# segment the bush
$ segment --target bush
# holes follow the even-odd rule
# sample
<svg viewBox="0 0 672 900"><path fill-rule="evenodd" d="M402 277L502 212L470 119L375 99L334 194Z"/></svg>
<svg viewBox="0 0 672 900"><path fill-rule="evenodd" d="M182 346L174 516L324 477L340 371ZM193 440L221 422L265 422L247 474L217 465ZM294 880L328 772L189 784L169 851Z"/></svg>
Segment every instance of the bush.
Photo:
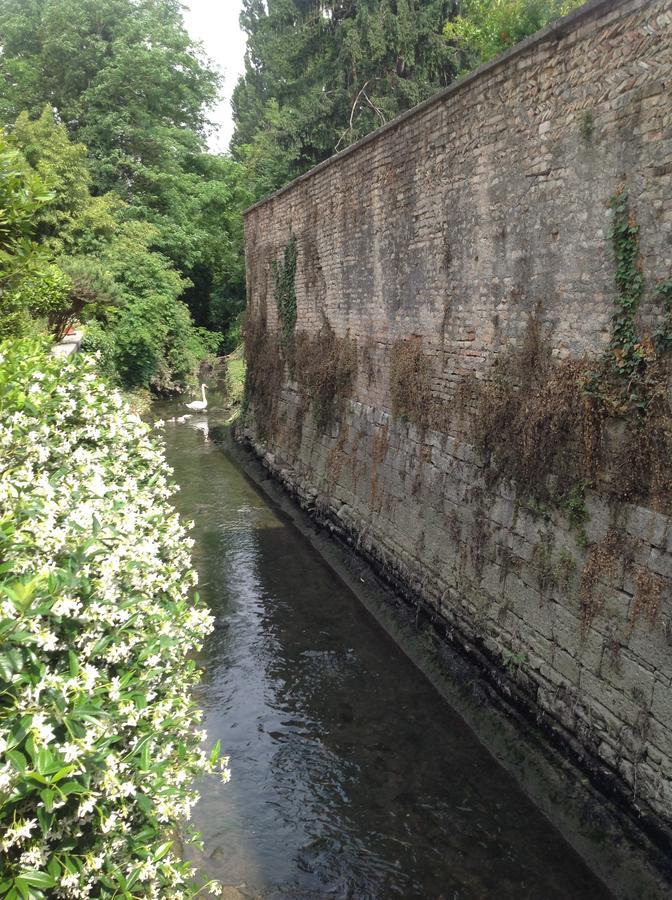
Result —
<svg viewBox="0 0 672 900"><path fill-rule="evenodd" d="M207 354L209 348L204 343L199 329L194 328L188 308L182 302L163 295L148 295L126 303L110 326L109 334L114 346L113 357L121 384L128 389L148 385L156 394L169 394L184 391L198 364Z"/></svg>
<svg viewBox="0 0 672 900"><path fill-rule="evenodd" d="M217 750L208 759L198 745L204 734L193 731L200 716L189 695L199 675L191 656L211 627L211 617L192 591L196 579L190 564L191 541L168 500L173 491L160 450L146 428L97 377L86 360L65 361L48 356L39 343L24 340L0 344L0 629L0 895L7 898L76 897L193 897L190 866L176 858L172 838L198 797L191 787L195 778L215 768Z"/></svg>
<svg viewBox="0 0 672 900"><path fill-rule="evenodd" d="M26 173L21 157L14 151L8 150L4 137L0 133L0 338L22 333L29 324L28 312L22 305L16 289L23 279L33 274L39 261L39 251L33 239L35 218L40 208L49 198L43 185L37 178Z"/></svg>
<svg viewBox="0 0 672 900"><path fill-rule="evenodd" d="M122 292L111 273L95 258L83 256L76 257L64 257L59 260L59 266L69 277L71 281L71 294L73 302L83 319L88 319L94 316L104 317L122 302Z"/></svg>
<svg viewBox="0 0 672 900"><path fill-rule="evenodd" d="M21 282L16 292L18 306L28 312L32 318L46 320L49 331L58 341L62 338L70 325L74 323L79 311L75 307L72 291L73 283L61 269L54 265L45 265Z"/></svg>
<svg viewBox="0 0 672 900"><path fill-rule="evenodd" d="M111 382L117 382L117 371L115 359L115 345L113 335L99 321L93 320L85 328L80 348L83 353L95 355L96 361L96 370Z"/></svg>

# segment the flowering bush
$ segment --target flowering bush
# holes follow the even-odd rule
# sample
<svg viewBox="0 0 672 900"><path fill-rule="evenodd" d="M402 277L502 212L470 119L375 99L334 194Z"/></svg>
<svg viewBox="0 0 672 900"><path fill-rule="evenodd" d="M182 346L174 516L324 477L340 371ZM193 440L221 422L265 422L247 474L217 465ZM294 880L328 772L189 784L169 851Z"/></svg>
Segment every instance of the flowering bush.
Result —
<svg viewBox="0 0 672 900"><path fill-rule="evenodd" d="M38 343L24 340L0 344L0 897L192 897L195 891L190 866L176 857L172 839L198 797L191 787L195 778L216 768L218 748L208 758L199 746L204 735L195 730L199 714L189 695L199 673L189 656L211 627L211 617L191 591L196 579L190 563L191 542L168 500L173 490L159 446L116 393L110 393L85 360L65 361L50 357Z"/></svg>

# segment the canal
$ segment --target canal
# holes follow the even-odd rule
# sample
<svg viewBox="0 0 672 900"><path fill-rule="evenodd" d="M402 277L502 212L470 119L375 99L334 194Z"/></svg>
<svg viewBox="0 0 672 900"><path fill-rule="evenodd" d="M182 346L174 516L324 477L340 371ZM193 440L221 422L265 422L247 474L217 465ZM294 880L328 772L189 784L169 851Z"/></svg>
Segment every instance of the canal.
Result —
<svg viewBox="0 0 672 900"><path fill-rule="evenodd" d="M194 521L195 557L201 592L217 619L202 653L204 676L198 695L210 743L219 739L231 758L232 780L227 786L213 780L201 785L202 798L194 812L193 824L202 834L205 848L193 858L209 874L251 898L391 898L533 900L598 900L612 895L474 735L469 728L290 521L264 497L207 430L206 420L195 416L185 422L165 424L166 453L181 489L175 501L182 515ZM184 411L178 405L160 404L156 413L167 419Z"/></svg>

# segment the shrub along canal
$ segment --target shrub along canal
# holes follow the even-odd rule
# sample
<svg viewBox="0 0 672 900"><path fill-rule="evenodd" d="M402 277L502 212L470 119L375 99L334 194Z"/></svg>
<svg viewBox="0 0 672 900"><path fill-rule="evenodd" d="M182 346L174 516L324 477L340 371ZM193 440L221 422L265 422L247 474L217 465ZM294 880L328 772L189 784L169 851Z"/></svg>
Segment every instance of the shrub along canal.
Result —
<svg viewBox="0 0 672 900"><path fill-rule="evenodd" d="M175 502L183 515L194 520L195 558L202 593L217 617L216 631L208 638L201 661L205 672L199 695L210 744L218 739L231 758L232 780L228 785L207 781L192 823L203 833L204 851L197 861L210 876L240 888L242 896L306 898L524 898L604 898L612 895L367 610L281 510L274 509L205 428L206 418L195 416L183 423L166 423L167 459L181 488ZM165 419L185 411L178 404L157 404L156 413Z"/></svg>

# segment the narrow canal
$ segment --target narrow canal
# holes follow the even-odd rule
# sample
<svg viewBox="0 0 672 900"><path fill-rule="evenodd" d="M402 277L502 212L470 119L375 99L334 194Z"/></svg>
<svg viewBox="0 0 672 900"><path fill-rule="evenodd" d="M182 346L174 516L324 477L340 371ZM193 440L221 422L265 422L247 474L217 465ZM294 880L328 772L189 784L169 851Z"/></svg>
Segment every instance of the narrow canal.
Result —
<svg viewBox="0 0 672 900"><path fill-rule="evenodd" d="M195 858L209 875L239 888L243 897L464 900L468 898L594 900L611 896L561 836L525 796L464 723L283 514L272 507L204 429L205 420L194 417L183 423L166 424L167 456L181 489L175 500L181 514L195 521L195 559L202 593L216 616L216 626L203 651L204 678L199 694L210 742L218 739L231 758L232 780L228 785L207 781L193 821L204 837L204 851ZM176 405L161 404L157 411L164 419L184 411Z"/></svg>

